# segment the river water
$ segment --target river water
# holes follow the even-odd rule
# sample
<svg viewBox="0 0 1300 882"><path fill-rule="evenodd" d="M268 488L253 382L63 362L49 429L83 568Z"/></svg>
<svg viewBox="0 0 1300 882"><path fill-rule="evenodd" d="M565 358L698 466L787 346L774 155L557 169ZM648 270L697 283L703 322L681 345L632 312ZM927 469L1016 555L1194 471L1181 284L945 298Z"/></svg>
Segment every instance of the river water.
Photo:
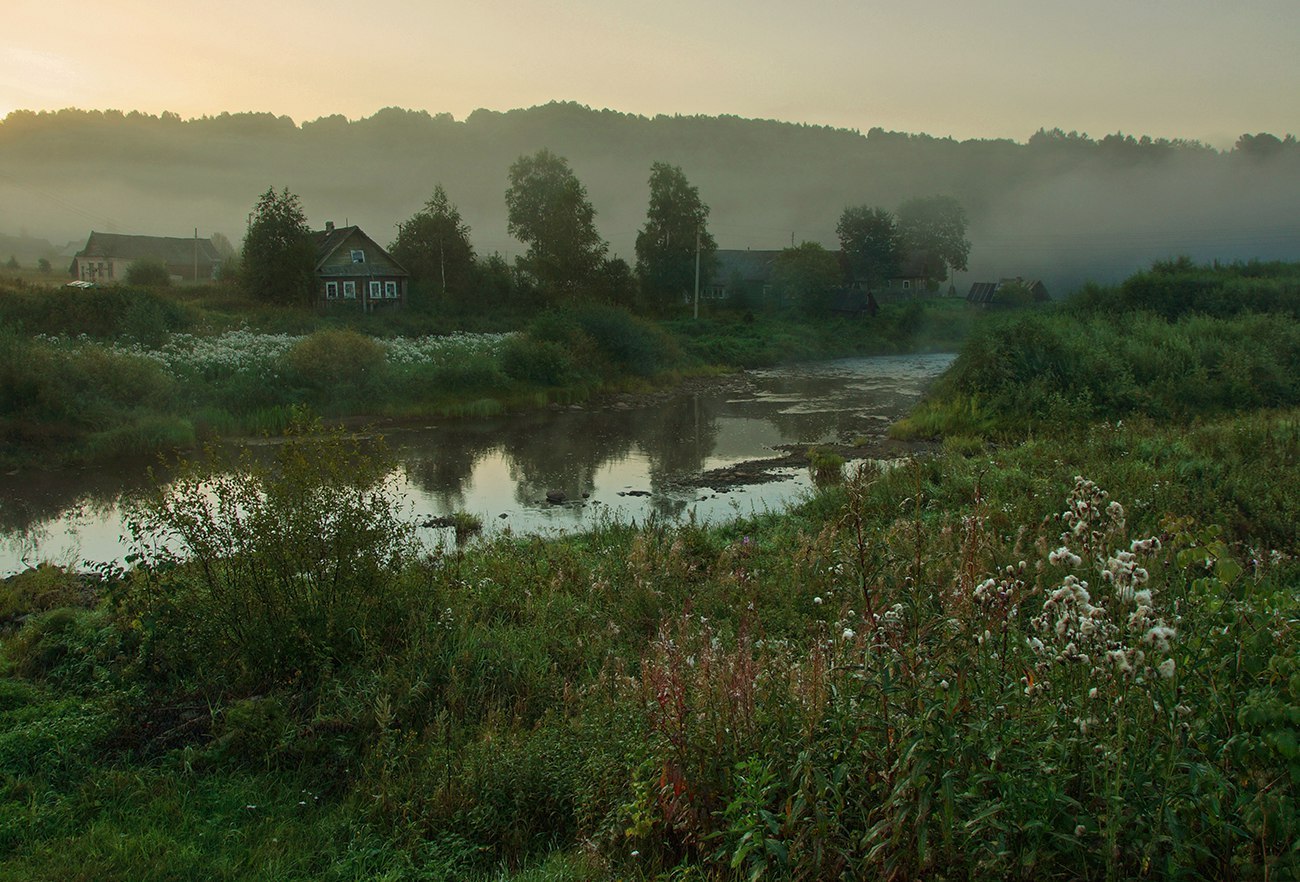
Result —
<svg viewBox="0 0 1300 882"><path fill-rule="evenodd" d="M952 362L949 353L845 359L748 372L741 378L724 378L715 385L643 400L415 426L386 427L383 431L394 460L390 481L404 501L403 511L418 523L462 510L481 516L487 530L520 533L572 532L611 519L640 522L652 518L718 522L789 505L807 495L811 485L805 469L775 469L773 482L732 486L698 486L700 474L774 456L778 445L808 445L878 437L918 399L927 384ZM97 562L122 562L131 545L122 520L124 500L151 483L147 463L97 470L19 473L0 477L0 577L43 561L81 568ZM422 526L421 538L432 546L446 543L450 530ZM548 494L564 496L559 504L547 500Z"/></svg>

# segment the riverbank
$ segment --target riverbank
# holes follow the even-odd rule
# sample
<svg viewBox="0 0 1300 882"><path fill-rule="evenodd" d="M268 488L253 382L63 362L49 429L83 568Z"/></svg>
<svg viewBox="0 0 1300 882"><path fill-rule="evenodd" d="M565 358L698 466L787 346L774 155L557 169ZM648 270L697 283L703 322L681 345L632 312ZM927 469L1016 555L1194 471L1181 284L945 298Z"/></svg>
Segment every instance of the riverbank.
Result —
<svg viewBox="0 0 1300 882"><path fill-rule="evenodd" d="M788 511L760 513L723 524L608 521L556 539L503 534L424 554L385 504L384 468L349 439L309 431L276 448L278 460L219 480L197 474L155 494L142 510L142 555L127 572L108 568L92 598L68 590L56 568L4 583L30 617L4 638L0 701L0 878L568 879L801 878L1287 879L1300 873L1296 718L1300 718L1300 409L1241 407L1154 418L1093 397L1092 373L1057 370L1089 349L1055 345L1098 317L1060 311L1037 337L989 336L966 348L932 402L981 381L999 406L976 412L993 431L948 436L935 453L886 470L865 464ZM1187 352L1237 352L1233 323L1136 320L1117 295L1107 328L1120 352L1166 359L1131 334L1184 340ZM1128 390L1174 402L1205 385L1201 373L1135 372ZM1180 309L1197 310L1216 287L1174 277ZM1284 363L1295 354L1282 331L1249 364ZM154 539L180 531L189 545L178 557ZM1025 426L1023 407L1059 401ZM1275 310L1268 321L1293 327L1296 317ZM1238 369L1220 360L1215 381Z"/></svg>
<svg viewBox="0 0 1300 882"><path fill-rule="evenodd" d="M71 332L86 325L82 312L103 308L95 293L74 293L54 316L40 314L39 326L56 331L26 336L10 325L0 335L0 469L80 466L185 449L212 439L280 434L303 407L328 421L371 422L489 416L546 407L565 407L619 394L654 394L682 383L748 367L853 354L875 354L954 345L973 319L962 304L938 301L889 307L871 321L719 318L656 325L608 307L587 305L541 315L523 330L509 334L457 334L417 337L370 336L352 327L325 327L303 334L207 329L162 319L157 334L143 337L128 324L105 322L100 335ZM0 311L28 315L8 301L25 302L36 295L0 289Z"/></svg>
<svg viewBox="0 0 1300 882"><path fill-rule="evenodd" d="M1285 750L1296 611L1296 500L1239 489L1295 484L1294 413L1174 428L1138 421L966 456L943 453L886 472L868 469L795 510L716 527L612 524L567 539L493 538L427 561L401 555L399 526L377 518L365 495L287 496L273 483L255 527L216 516L207 535L239 540L250 567L218 565L209 584L198 569L145 558L89 595L63 593L56 569L5 583L11 597L66 607L33 615L3 642L10 677L0 678L0 766L10 783L0 799L5 871L14 877L63 877L75 867L104 880L165 877L409 878L530 879L667 878L684 863L726 874L738 855L741 870L828 876L975 872L1001 877L1031 861L1042 875L1136 875L1147 865L1210 879L1230 860L1242 875L1285 875L1293 829ZM289 487L311 486L322 475L366 476L367 466L316 438L286 457ZM274 588L275 607L254 600L274 573L345 588L342 595ZM182 489L158 502L159 528L181 523L196 500ZM319 548L345 548L364 542L345 570L313 570ZM1102 633L1077 635L1086 602ZM747 849L755 817L767 846Z"/></svg>

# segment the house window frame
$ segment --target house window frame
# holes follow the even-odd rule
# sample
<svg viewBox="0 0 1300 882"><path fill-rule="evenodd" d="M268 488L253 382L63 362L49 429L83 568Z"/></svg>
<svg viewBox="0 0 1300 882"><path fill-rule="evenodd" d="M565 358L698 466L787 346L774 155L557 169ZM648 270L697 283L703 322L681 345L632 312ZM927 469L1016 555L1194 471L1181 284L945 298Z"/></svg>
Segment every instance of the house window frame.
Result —
<svg viewBox="0 0 1300 882"><path fill-rule="evenodd" d="M353 280L345 280L343 283L343 298L349 300L355 300L357 296L356 291L356 282Z"/></svg>
<svg viewBox="0 0 1300 882"><path fill-rule="evenodd" d="M399 298L398 283L392 280L387 280L383 283L384 287L384 299L395 300Z"/></svg>
<svg viewBox="0 0 1300 882"><path fill-rule="evenodd" d="M339 299L339 286L337 281L327 281L325 284L325 296L327 300L335 300Z"/></svg>
<svg viewBox="0 0 1300 882"><path fill-rule="evenodd" d="M370 281L368 289L369 293L369 299L373 301L382 299L383 289L382 282L373 280Z"/></svg>
<svg viewBox="0 0 1300 882"><path fill-rule="evenodd" d="M366 263L364 250L360 249L350 249L350 258L352 264L362 264Z"/></svg>
<svg viewBox="0 0 1300 882"><path fill-rule="evenodd" d="M902 290L910 290L911 286L911 279L904 279L902 282Z"/></svg>

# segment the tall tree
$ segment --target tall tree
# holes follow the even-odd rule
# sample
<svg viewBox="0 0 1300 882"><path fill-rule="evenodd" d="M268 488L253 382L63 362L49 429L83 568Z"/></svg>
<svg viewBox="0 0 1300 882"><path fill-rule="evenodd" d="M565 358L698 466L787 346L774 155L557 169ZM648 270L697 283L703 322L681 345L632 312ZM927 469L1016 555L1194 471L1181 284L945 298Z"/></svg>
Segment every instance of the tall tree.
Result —
<svg viewBox="0 0 1300 882"><path fill-rule="evenodd" d="M869 286L878 285L896 274L899 267L899 237L897 224L893 214L886 210L864 205L845 209L837 225L836 230L851 279L864 282Z"/></svg>
<svg viewBox="0 0 1300 882"><path fill-rule="evenodd" d="M250 295L263 301L285 304L310 304L315 286L315 246L298 197L284 188L279 194L272 187L261 196L252 213L243 245L241 276L243 285Z"/></svg>
<svg viewBox="0 0 1300 882"><path fill-rule="evenodd" d="M897 214L898 233L904 262L913 267L924 279L947 280L949 270L966 270L971 243L966 239L967 217L964 209L957 200L949 196L935 196L909 200L899 207Z"/></svg>
<svg viewBox="0 0 1300 882"><path fill-rule="evenodd" d="M509 233L529 246L523 265L553 297L572 293L593 281L608 246L597 233L594 222L595 212L582 185L570 169L566 159L543 148L533 155L520 157L510 168L506 199Z"/></svg>
<svg viewBox="0 0 1300 882"><path fill-rule="evenodd" d="M469 237L470 231L455 205L451 204L443 187L439 183L423 208L398 227L398 233L390 248L391 253L411 274L414 282L436 293L440 300L463 300L470 295L475 264L475 254Z"/></svg>
<svg viewBox="0 0 1300 882"><path fill-rule="evenodd" d="M697 245L700 259L701 285L705 285L711 275L716 244L706 227L710 208L701 201L697 187L691 185L680 167L661 162L654 162L649 180L650 194L646 225L638 232L635 245L637 260L636 268L644 296L661 309L694 289Z"/></svg>
<svg viewBox="0 0 1300 882"><path fill-rule="evenodd" d="M785 249L777 256L773 269L773 282L782 299L810 314L821 314L829 309L832 293L841 280L841 273L836 256L818 243L806 241L797 246Z"/></svg>

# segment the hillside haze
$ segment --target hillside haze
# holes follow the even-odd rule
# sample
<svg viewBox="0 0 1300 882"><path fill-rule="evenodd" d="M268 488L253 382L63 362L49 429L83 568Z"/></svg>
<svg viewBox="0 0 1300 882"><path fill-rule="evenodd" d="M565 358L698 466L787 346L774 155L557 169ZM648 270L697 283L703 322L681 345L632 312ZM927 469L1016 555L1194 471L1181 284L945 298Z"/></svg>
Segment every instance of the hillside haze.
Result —
<svg viewBox="0 0 1300 882"><path fill-rule="evenodd" d="M1300 149L1293 138L1246 134L1226 153L1192 142L1040 131L1022 144L1008 140L965 141L871 130L867 133L733 117L645 117L555 103L511 112L476 111L466 119L391 108L354 122L336 115L301 124L269 114L229 114L192 120L108 111L13 112L0 125L0 234L40 235L55 243L84 241L90 230L177 236L222 233L238 244L257 196L273 185L298 194L314 228L331 221L358 224L384 245L440 182L469 224L477 252L516 256L524 250L507 232L504 196L510 163L545 146L568 159L596 208L598 228L615 254L634 262L633 241L645 218L651 163L679 164L711 209L710 227L720 248L776 249L809 239L836 248L835 225L845 206L867 204L892 209L910 197L953 194L970 215L971 266L955 280L960 291L972 280L1015 275L1043 278L1058 297L1086 279L1114 280L1155 260L1186 254L1199 261L1300 258Z"/></svg>

